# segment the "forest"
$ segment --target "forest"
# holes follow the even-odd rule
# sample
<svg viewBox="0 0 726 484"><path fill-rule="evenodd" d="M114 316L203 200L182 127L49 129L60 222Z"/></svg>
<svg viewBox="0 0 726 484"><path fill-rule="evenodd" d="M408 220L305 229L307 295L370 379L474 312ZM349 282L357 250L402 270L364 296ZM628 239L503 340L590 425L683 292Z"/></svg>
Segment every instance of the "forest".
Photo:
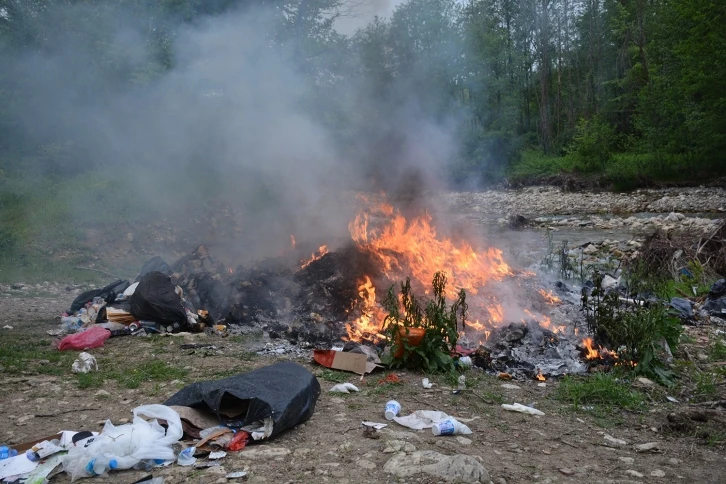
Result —
<svg viewBox="0 0 726 484"><path fill-rule="evenodd" d="M91 118L108 107L108 99L131 95L140 100L180 64L179 38L182 31L199 27L235 12L260 20L251 35L261 57L274 57L294 70L297 86L281 86L281 91L295 90L290 103L325 132L337 156L374 174L418 154L410 148L424 135L420 129L412 136L406 125L418 119L446 134L446 149L434 150L449 182L471 188L508 181L536 181L561 172L599 177L622 189L659 181L708 181L725 173L726 125L726 3L718 0L409 0L398 5L390 18L372 18L367 26L347 35L336 31L336 18L356 13L354 0L97 0L0 0L0 149L0 178L9 179L25 175L68 177L110 163L115 166L137 162L140 154L116 150L114 157L102 150L103 135L86 136L96 123ZM200 129L194 134L207 143L215 136ZM194 164L202 147L187 162ZM198 89L214 89L214 81Z"/></svg>

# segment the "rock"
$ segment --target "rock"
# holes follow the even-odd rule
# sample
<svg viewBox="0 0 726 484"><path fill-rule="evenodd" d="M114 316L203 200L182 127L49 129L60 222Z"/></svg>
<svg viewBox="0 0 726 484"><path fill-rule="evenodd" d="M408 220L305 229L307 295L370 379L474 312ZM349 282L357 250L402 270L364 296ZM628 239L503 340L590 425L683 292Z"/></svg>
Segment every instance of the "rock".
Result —
<svg viewBox="0 0 726 484"><path fill-rule="evenodd" d="M519 390L522 389L518 386L514 384L502 384L501 387L510 390Z"/></svg>
<svg viewBox="0 0 726 484"><path fill-rule="evenodd" d="M626 446L628 443L624 440L615 438L607 434L604 434L604 439L608 444L616 446Z"/></svg>
<svg viewBox="0 0 726 484"><path fill-rule="evenodd" d="M598 249L594 244L590 244L584 248L582 252L587 255L591 255L596 253L598 250Z"/></svg>
<svg viewBox="0 0 726 484"><path fill-rule="evenodd" d="M387 442L385 447L383 451L385 453L391 453L403 451L404 452L412 452L416 451L416 447L412 444L408 442L400 440L393 440Z"/></svg>
<svg viewBox="0 0 726 484"><path fill-rule="evenodd" d="M256 460L257 459L261 459L266 460L272 458L285 456L291 453L289 449L281 447L267 447L261 448L253 447L251 448L247 448L235 454L240 458Z"/></svg>
<svg viewBox="0 0 726 484"><path fill-rule="evenodd" d="M27 286L23 283L15 283L11 285L11 289L18 290L20 290L26 287Z"/></svg>
<svg viewBox="0 0 726 484"><path fill-rule="evenodd" d="M434 451L417 451L410 455L402 454L395 455L384 465L383 471L401 478L406 478L421 473L427 474L448 482L457 482L467 484L471 483L488 482L490 478L487 469L474 457L459 454L451 456L447 456Z"/></svg>
<svg viewBox="0 0 726 484"><path fill-rule="evenodd" d="M457 436L456 439L461 445L470 445L472 444L472 440L465 437L459 436Z"/></svg>
<svg viewBox="0 0 726 484"><path fill-rule="evenodd" d="M619 280L612 277L606 274L603 278L601 284L601 288L604 289L615 287L619 284Z"/></svg>
<svg viewBox="0 0 726 484"><path fill-rule="evenodd" d="M634 458L630 457L619 457L619 460L625 464L627 464L629 465L634 463Z"/></svg>
<svg viewBox="0 0 726 484"><path fill-rule="evenodd" d="M638 472L634 470L626 470L625 473L633 477L638 478L643 478L644 476L643 474Z"/></svg>
<svg viewBox="0 0 726 484"><path fill-rule="evenodd" d="M669 464L672 465L678 465L682 462L680 459L676 458L670 458L668 461Z"/></svg>
<svg viewBox="0 0 726 484"><path fill-rule="evenodd" d="M110 397L110 393L108 391L102 390L98 390L94 395L97 397L105 398L109 398Z"/></svg>
<svg viewBox="0 0 726 484"><path fill-rule="evenodd" d="M655 382L647 378L643 377L639 377L638 379L637 377L637 381L643 385L648 386L655 386Z"/></svg>
<svg viewBox="0 0 726 484"><path fill-rule="evenodd" d="M574 471L568 468L559 468L558 471L564 475L569 476L573 475L574 473Z"/></svg>
<svg viewBox="0 0 726 484"><path fill-rule="evenodd" d="M639 452L654 451L659 449L659 443L657 442L649 442L647 443L634 445L635 450Z"/></svg>
<svg viewBox="0 0 726 484"><path fill-rule="evenodd" d="M660 478L665 477L665 472L661 470L658 469L651 472L650 474L652 477L656 477Z"/></svg>
<svg viewBox="0 0 726 484"><path fill-rule="evenodd" d="M356 460L356 464L360 467L367 469L374 469L378 466L375 463L368 460L362 459Z"/></svg>

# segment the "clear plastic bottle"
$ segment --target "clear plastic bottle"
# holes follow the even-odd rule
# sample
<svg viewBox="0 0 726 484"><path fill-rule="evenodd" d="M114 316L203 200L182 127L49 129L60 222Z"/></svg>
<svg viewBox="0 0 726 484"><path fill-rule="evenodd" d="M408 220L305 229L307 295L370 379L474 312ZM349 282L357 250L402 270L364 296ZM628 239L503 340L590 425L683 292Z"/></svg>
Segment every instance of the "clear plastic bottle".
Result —
<svg viewBox="0 0 726 484"><path fill-rule="evenodd" d="M117 469L118 465L117 460L104 456L99 456L88 461L86 465L85 470L88 475L92 477L101 475L105 473L109 470Z"/></svg>

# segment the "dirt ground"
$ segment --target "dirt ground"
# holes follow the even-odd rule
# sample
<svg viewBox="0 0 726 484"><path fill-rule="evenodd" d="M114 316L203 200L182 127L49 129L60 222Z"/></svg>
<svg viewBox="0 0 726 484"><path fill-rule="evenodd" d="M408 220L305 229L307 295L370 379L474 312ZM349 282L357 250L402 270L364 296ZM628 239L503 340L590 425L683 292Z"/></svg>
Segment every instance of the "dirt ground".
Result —
<svg viewBox="0 0 726 484"><path fill-rule="evenodd" d="M364 377L326 370L306 359L296 360L317 375L323 390L312 419L268 442L226 455L220 468L196 469L174 465L152 471L169 483L235 482L224 477L229 472L248 470L248 482L301 483L404 482L419 483L492 481L496 483L557 482L693 482L726 482L726 452L721 438L708 442L693 432L674 433L666 428L667 414L688 409L688 404L668 402L666 389L657 386L640 388L647 395L647 409L641 412L607 411L597 407L575 411L572 406L553 397L560 382L549 380L544 388L533 381L513 381L520 389L505 389L497 378L472 369L466 374L469 389L455 396L445 379L433 377L434 389L423 390L420 374L397 371L401 384L380 383L386 372L378 372ZM143 404L160 403L190 382L220 378L267 365L287 356L259 356L253 351L266 343L261 336L235 336L201 335L111 338L104 347L90 351L98 360L100 372L80 377L70 372L77 352L60 352L51 347L52 339L45 331L59 327L55 318L69 302L56 293L50 296L0 297L0 315L13 329L0 329L0 386L0 442L13 444L31 440L63 430L100 430L106 418L117 424L130 421L132 409ZM463 437L434 437L429 430L412 431L392 422L374 438L366 437L360 425L363 420L384 422L383 407L393 397L403 405L403 413L419 409L440 410L468 421L473 434ZM93 479L97 482L131 483L149 473L128 470ZM532 405L546 413L543 418L505 411L500 404L517 402ZM327 393L336 380L354 382L362 391L350 395ZM214 344L217 349L180 349L183 343ZM658 443L654 451L637 452L635 444ZM53 478L52 483L71 482L64 473ZM613 444L605 435L627 443Z"/></svg>

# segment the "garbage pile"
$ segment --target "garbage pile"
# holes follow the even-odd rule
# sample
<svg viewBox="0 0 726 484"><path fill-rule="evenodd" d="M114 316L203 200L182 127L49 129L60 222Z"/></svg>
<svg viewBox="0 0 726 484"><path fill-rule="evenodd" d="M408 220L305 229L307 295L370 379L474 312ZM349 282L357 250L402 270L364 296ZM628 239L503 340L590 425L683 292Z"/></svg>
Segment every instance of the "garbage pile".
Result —
<svg viewBox="0 0 726 484"><path fill-rule="evenodd" d="M141 273L134 283L124 280L117 280L102 288L87 291L79 295L72 303L68 311L62 315L59 334L72 334L61 341L59 349L81 349L101 346L105 339L114 336L186 331L200 332L214 325L208 312L200 309L195 311L193 305L185 298L183 289L178 285L173 284L170 275L156 270L148 270L152 267L169 267L159 258L155 258L145 263Z"/></svg>
<svg viewBox="0 0 726 484"><path fill-rule="evenodd" d="M163 404L144 405L133 409L133 422L117 426L108 419L100 433L66 431L12 447L0 446L0 482L42 483L57 473L66 472L73 481L129 469L153 472L155 468L174 464L199 468L215 466L229 452L241 451L249 444L271 438L307 420L313 415L321 387L313 374L303 367L291 362L283 362L222 380L199 382L182 389ZM165 479L151 476L142 480L146 483L161 484ZM226 475L229 480L246 476L245 470ZM203 457L210 459L205 462L196 462Z"/></svg>

